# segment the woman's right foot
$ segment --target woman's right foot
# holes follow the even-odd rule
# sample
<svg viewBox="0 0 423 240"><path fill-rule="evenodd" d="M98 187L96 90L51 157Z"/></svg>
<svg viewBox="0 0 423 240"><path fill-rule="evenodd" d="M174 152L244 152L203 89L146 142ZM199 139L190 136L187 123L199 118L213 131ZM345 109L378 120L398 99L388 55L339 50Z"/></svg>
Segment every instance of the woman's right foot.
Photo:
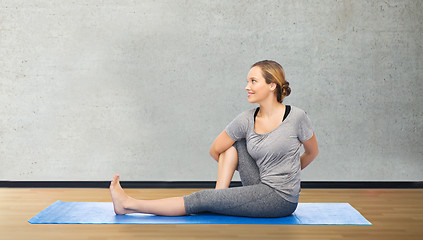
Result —
<svg viewBox="0 0 423 240"><path fill-rule="evenodd" d="M127 207L130 202L135 199L128 196L124 191L121 186L119 182L119 175L115 174L112 181L110 185L110 191L114 207L115 214L120 215L122 215L130 213L134 213L134 211L129 210Z"/></svg>

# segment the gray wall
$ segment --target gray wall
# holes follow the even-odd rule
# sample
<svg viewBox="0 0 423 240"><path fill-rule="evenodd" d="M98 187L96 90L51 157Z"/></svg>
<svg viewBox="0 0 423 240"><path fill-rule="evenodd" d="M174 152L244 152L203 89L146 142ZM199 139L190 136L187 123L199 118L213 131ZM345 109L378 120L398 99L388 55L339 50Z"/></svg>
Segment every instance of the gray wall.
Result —
<svg viewBox="0 0 423 240"><path fill-rule="evenodd" d="M65 180L109 181L114 173L120 173L123 181L214 181L217 175L217 164L209 155L209 149L215 138L238 113L259 105L248 103L245 89L248 70L254 62L265 59L277 60L284 67L293 92L284 103L302 108L310 115L319 144L320 154L301 174L304 181L423 181L423 127L422 4L421 0L407 1L337 1L333 0L253 1L166 0L154 1L47 1L1 0L0 8L0 180ZM237 172L233 180L240 180Z"/></svg>

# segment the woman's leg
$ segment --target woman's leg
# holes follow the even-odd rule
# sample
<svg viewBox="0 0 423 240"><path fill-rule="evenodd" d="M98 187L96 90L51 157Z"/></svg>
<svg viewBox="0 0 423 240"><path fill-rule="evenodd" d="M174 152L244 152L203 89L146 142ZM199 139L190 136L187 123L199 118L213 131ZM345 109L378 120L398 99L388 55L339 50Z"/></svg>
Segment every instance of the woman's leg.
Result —
<svg viewBox="0 0 423 240"><path fill-rule="evenodd" d="M119 182L119 174L114 175L114 176L110 186L110 191L114 206L114 210L117 215L121 215L131 213L144 213L167 216L181 216L186 215L183 197L178 197L162 199L154 200L138 200L128 196L124 191L121 186Z"/></svg>
<svg viewBox="0 0 423 240"><path fill-rule="evenodd" d="M232 213L224 207L230 205L234 210L233 215L243 214L247 211L251 212L246 214L258 215L258 212L253 213L254 209L247 210L255 201L248 198L241 197L235 199L236 196L247 196L250 194L256 195L255 191L247 191L248 189L231 188L221 189L214 189L218 192L210 192L213 190L203 190L184 197L178 197L154 200L138 200L128 196L121 187L119 181L119 175L115 175L110 186L110 190L116 214L124 214L137 212L168 216L180 216L193 213L199 209L202 211L209 211L203 209L211 209L210 211L226 214ZM237 169L238 169L243 186L256 185L260 183L260 177L259 170L254 159L248 154L245 138L232 144L237 149L238 163ZM224 211L214 208L221 203L218 202L222 197L227 200L233 199L223 205ZM293 206L291 202L281 201L279 197L279 202L288 204L291 207L282 207L288 211ZM235 205L246 201L247 204L240 204L245 207L241 210ZM264 203L265 206L270 206L267 199ZM240 194L240 190L248 193ZM222 192L219 190L230 190ZM278 213L272 210L273 214ZM210 201L210 199L215 199L215 201ZM201 202L204 202L203 206L201 206ZM229 186L230 181L226 184ZM263 212L260 214L267 214ZM259 207L255 209L261 209Z"/></svg>
<svg viewBox="0 0 423 240"><path fill-rule="evenodd" d="M290 215L296 208L298 204L289 202L280 197L273 189L266 185L261 183L255 185L222 189L218 189L202 190L186 196L154 200L138 200L128 196L121 187L119 181L119 175L116 174L113 178L110 187L115 213L121 215L131 213L144 213L167 216L182 216L207 211L221 214L237 216L258 217L281 217Z"/></svg>
<svg viewBox="0 0 423 240"><path fill-rule="evenodd" d="M243 138L233 144L237 151L238 160L238 164L237 169L239 173L241 181L243 186L255 185L261 183L260 176L260 172L255 160L250 155L247 150L246 140L247 139Z"/></svg>
<svg viewBox="0 0 423 240"><path fill-rule="evenodd" d="M198 191L184 197L186 215L204 212L210 212L227 215L249 217L282 217L287 216L293 213L297 207L297 203L292 203L284 199L272 188L260 182L259 184L246 186L221 189L214 189Z"/></svg>
<svg viewBox="0 0 423 240"><path fill-rule="evenodd" d="M250 155L247 150L246 139L242 139L235 142L232 147L231 147L219 156L218 169L218 175L215 189L221 189L228 188L232 179L235 170L239 171L240 176L243 186L254 185L260 183L260 175L258 167L254 159Z"/></svg>
<svg viewBox="0 0 423 240"><path fill-rule="evenodd" d="M229 149L219 155L218 168L218 175L215 189L223 189L228 188L232 179L234 173L237 168L238 162L237 149L236 151L235 147L230 147Z"/></svg>

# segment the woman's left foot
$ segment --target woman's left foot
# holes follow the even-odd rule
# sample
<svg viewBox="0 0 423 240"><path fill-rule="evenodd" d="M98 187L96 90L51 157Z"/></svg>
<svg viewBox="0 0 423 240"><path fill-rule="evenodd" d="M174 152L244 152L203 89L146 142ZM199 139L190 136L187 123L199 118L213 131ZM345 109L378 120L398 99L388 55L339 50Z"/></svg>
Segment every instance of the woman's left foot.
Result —
<svg viewBox="0 0 423 240"><path fill-rule="evenodd" d="M134 213L134 211L132 211L127 208L129 203L134 199L128 196L124 191L121 186L119 182L119 175L115 174L112 181L110 185L110 191L114 207L115 214L120 215L122 215L130 213Z"/></svg>

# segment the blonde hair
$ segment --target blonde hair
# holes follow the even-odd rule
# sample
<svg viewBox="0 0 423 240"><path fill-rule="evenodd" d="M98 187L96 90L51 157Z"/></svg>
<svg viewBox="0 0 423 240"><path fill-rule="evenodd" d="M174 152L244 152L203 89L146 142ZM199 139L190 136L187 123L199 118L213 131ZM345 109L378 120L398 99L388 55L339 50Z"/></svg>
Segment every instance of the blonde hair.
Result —
<svg viewBox="0 0 423 240"><path fill-rule="evenodd" d="M290 95L291 91L290 86L289 88L289 83L285 78L285 73L281 65L278 63L274 61L270 60L265 60L254 63L251 67L252 68L256 66L260 67L262 72L262 76L263 76L267 84L274 83L277 85L275 92L276 93L277 101L281 103L282 103L284 98Z"/></svg>

